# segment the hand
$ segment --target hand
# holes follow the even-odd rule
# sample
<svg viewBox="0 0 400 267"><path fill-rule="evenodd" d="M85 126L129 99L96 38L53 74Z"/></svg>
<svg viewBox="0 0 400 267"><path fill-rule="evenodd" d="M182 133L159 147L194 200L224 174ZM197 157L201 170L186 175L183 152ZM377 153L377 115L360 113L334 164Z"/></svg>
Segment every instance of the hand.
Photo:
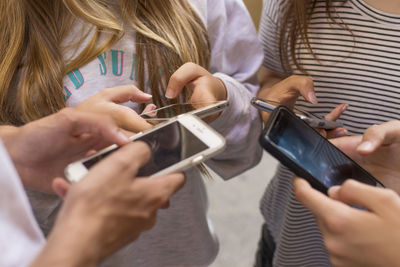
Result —
<svg viewBox="0 0 400 267"><path fill-rule="evenodd" d="M378 179L387 187L393 189L400 194L400 121L391 121L378 126L373 126L366 130L363 136L359 136L345 137L332 140L332 143L356 161Z"/></svg>
<svg viewBox="0 0 400 267"><path fill-rule="evenodd" d="M210 73L199 65L192 63L186 63L179 68L171 77L168 84L165 96L168 98L176 98L181 92L186 85L193 93L190 99L190 103L205 103L203 104L195 105L195 108L200 108L207 105L206 103L218 101L224 100L228 97L224 83L220 79L216 78ZM213 120L219 115L218 114L210 116ZM207 121L211 121L209 117Z"/></svg>
<svg viewBox="0 0 400 267"><path fill-rule="evenodd" d="M258 96L265 99L277 102L290 108L293 109L294 106L299 96L302 95L308 102L316 104L317 100L314 89L313 81L310 77L300 76L293 75L276 83L272 86L271 83L265 83L259 91ZM262 112L263 119L265 122L269 118L269 114L265 112Z"/></svg>
<svg viewBox="0 0 400 267"><path fill-rule="evenodd" d="M130 108L119 104L130 101L141 103L151 101L152 96L141 91L133 85L126 85L105 89L103 90L76 106L76 109L87 112L91 112L111 117L116 124L123 129L135 133L151 128L153 126L148 123L133 110ZM149 111L155 107L152 103L146 107L145 111Z"/></svg>
<svg viewBox="0 0 400 267"><path fill-rule="evenodd" d="M129 141L111 121L112 120L97 115L84 113L71 109L65 109L55 114L47 117L27 124L19 128L7 126L1 128L0 134L14 164L20 176L24 186L47 193L52 193L51 183L54 177L63 175L63 172L66 165L83 157L87 152L93 149L100 149L114 143L122 145Z"/></svg>
<svg viewBox="0 0 400 267"><path fill-rule="evenodd" d="M71 185L61 178L56 179L53 184L55 191L65 198L62 208L57 218L55 226L50 234L45 248L36 260L34 266L97 266L102 259L136 239L143 231L152 227L155 222L157 209L167 206L170 197L183 186L185 180L183 174L175 174L162 177L148 178L134 178L139 168L145 164L150 158L150 149L144 142L138 142L126 145L90 169L89 173L78 183Z"/></svg>
<svg viewBox="0 0 400 267"><path fill-rule="evenodd" d="M400 259L398 251L398 247L400 247L400 198L396 193L388 189L377 188L351 180L346 181L341 187L333 187L328 192L330 198L312 188L304 179L295 178L294 185L296 197L304 206L312 211L316 219L323 236L326 247L330 255L331 262L335 266L361 266L365 267L372 266L397 266ZM366 208L368 210L362 210L350 207L349 205L354 205Z"/></svg>

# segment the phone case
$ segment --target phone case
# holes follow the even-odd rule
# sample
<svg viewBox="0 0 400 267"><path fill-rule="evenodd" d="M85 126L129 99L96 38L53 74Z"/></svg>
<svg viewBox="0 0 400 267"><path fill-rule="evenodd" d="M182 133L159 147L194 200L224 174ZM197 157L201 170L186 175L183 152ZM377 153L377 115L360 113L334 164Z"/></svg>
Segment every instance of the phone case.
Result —
<svg viewBox="0 0 400 267"><path fill-rule="evenodd" d="M319 135L320 135L316 130L311 127L305 122L297 117L294 113L284 106L279 106L272 112L260 137L259 142L263 148L267 151L278 160L285 166L291 170L297 176L305 178L314 188L326 194L327 194L328 188L301 166L294 161L288 157L275 146L273 142L269 139L268 134L272 126L277 118L279 113L283 110L293 117L300 121L304 126L310 128L314 131ZM376 179L355 162L349 158L349 157L339 150L343 155L351 160L356 165L363 170L370 180L374 182L379 186L384 187L384 185Z"/></svg>

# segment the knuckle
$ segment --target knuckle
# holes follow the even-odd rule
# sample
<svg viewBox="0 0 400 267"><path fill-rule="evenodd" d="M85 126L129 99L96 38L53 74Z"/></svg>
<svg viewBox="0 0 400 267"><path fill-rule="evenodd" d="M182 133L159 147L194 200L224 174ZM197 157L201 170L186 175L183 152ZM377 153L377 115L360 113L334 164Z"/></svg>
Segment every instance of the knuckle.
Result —
<svg viewBox="0 0 400 267"><path fill-rule="evenodd" d="M114 157L114 163L113 161L114 166L121 170L128 169L126 168L130 168L133 166L137 166L138 164L134 161L133 161L128 157L127 157L121 153L118 154L118 155Z"/></svg>
<svg viewBox="0 0 400 267"><path fill-rule="evenodd" d="M331 232L337 234L344 234L349 225L351 225L351 220L352 216L346 211L340 210L329 213L330 214L325 217L325 221L327 229Z"/></svg>
<svg viewBox="0 0 400 267"><path fill-rule="evenodd" d="M58 115L58 119L66 122L67 123L73 124L74 123L77 121L76 115L77 111L76 111L72 108L64 108L56 115Z"/></svg>
<svg viewBox="0 0 400 267"><path fill-rule="evenodd" d="M331 237L326 237L325 235L324 240L324 242L326 249L332 257L338 257L343 254L341 244L335 238Z"/></svg>
<svg viewBox="0 0 400 267"><path fill-rule="evenodd" d="M303 87L311 87L313 86L313 82L312 78L308 77L302 77L302 79L300 81L300 85Z"/></svg>
<svg viewBox="0 0 400 267"><path fill-rule="evenodd" d="M388 205L393 203L397 203L395 202L398 201L398 197L399 197L396 192L390 189L388 189L383 191L381 196L379 198L379 202L384 205Z"/></svg>
<svg viewBox="0 0 400 267"><path fill-rule="evenodd" d="M342 185L340 189L340 193L344 195L347 195L354 191L358 186L357 182L355 180L351 179L347 179Z"/></svg>

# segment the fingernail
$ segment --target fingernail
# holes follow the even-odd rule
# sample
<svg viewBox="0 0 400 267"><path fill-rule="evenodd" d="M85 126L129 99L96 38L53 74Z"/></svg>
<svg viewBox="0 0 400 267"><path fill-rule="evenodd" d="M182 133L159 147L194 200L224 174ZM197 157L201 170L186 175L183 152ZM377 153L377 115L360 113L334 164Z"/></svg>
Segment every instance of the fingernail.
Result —
<svg viewBox="0 0 400 267"><path fill-rule="evenodd" d="M144 92L142 92L142 95L149 98L152 98L152 95Z"/></svg>
<svg viewBox="0 0 400 267"><path fill-rule="evenodd" d="M373 146L373 145L370 141L366 141L362 143L358 146L358 150L367 151L368 151L372 150Z"/></svg>
<svg viewBox="0 0 400 267"><path fill-rule="evenodd" d="M318 101L314 92L309 92L308 94L308 98L311 103L316 104L318 103Z"/></svg>
<svg viewBox="0 0 400 267"><path fill-rule="evenodd" d="M340 186L333 186L329 188L328 191L328 195L330 196L336 194L340 188Z"/></svg>
<svg viewBox="0 0 400 267"><path fill-rule="evenodd" d="M343 137L348 135L348 130L346 129L341 129L337 131L336 136L339 137Z"/></svg>
<svg viewBox="0 0 400 267"><path fill-rule="evenodd" d="M342 112L346 111L349 105L348 104L344 104L341 111Z"/></svg>
<svg viewBox="0 0 400 267"><path fill-rule="evenodd" d="M129 139L122 131L118 130L118 133L117 133L121 140L125 142L125 143L129 142Z"/></svg>
<svg viewBox="0 0 400 267"><path fill-rule="evenodd" d="M167 88L165 96L166 97L170 99L174 98L175 97L172 89Z"/></svg>

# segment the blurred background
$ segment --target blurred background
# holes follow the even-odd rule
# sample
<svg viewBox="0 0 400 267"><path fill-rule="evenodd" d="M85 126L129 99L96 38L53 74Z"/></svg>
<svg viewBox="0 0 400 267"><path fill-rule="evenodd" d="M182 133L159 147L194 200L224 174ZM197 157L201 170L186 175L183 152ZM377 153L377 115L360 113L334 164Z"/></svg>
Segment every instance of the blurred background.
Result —
<svg viewBox="0 0 400 267"><path fill-rule="evenodd" d="M246 5L253 19L254 23L257 27L258 29L258 26L262 9L262 0L244 0L244 2Z"/></svg>
<svg viewBox="0 0 400 267"><path fill-rule="evenodd" d="M254 260L263 220L259 210L259 202L277 166L277 161L265 152L259 165L243 174L228 181L224 181L220 178L216 176L211 180L207 180L206 182L210 203L210 209L209 214L220 242L220 251L215 262L210 267L249 267L254 265ZM244 0L257 27L258 25L262 8L262 0Z"/></svg>

